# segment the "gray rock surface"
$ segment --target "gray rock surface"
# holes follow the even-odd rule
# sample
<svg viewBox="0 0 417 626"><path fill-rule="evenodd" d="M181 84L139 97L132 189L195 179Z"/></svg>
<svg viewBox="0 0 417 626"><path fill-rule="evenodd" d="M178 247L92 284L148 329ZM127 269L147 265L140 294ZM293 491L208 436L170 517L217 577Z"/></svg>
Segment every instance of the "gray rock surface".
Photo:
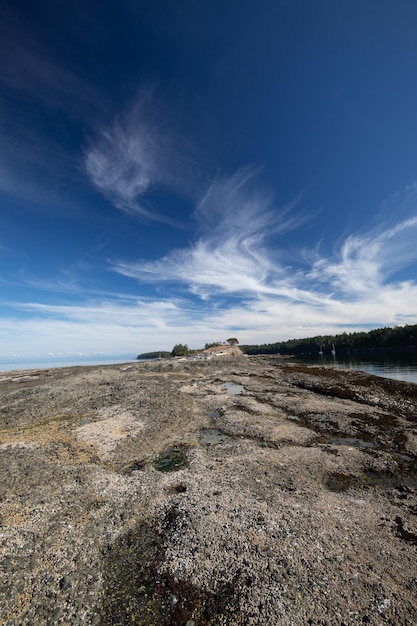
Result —
<svg viewBox="0 0 417 626"><path fill-rule="evenodd" d="M361 373L293 365L273 357L189 359L94 367L0 373L0 624L7 626L70 625L189 625L312 625L370 624L413 625L417 623L417 386L373 377Z"/></svg>

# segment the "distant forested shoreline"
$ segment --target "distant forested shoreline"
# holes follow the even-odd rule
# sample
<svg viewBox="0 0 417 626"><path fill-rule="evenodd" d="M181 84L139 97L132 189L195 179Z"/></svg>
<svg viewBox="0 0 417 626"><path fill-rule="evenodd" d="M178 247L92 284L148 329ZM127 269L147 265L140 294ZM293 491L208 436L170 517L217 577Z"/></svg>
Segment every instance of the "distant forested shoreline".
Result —
<svg viewBox="0 0 417 626"><path fill-rule="evenodd" d="M163 351L152 351L154 352L150 352L139 354L137 357L138 360L154 359L163 358L171 358L171 352Z"/></svg>
<svg viewBox="0 0 417 626"><path fill-rule="evenodd" d="M385 327L365 332L342 333L337 335L321 335L309 338L293 339L287 341L255 345L239 345L242 352L248 355L267 354L298 355L325 353L330 353L333 349L339 353L387 350L417 350L417 324L393 327ZM171 358L178 347L184 348L184 354L194 354L200 352L195 350L189 351L187 346L178 345L170 352L166 351L155 351L139 354L136 359L143 360L148 359Z"/></svg>
<svg viewBox="0 0 417 626"><path fill-rule="evenodd" d="M276 354L291 355L329 353L334 349L338 352L361 352L379 350L417 350L417 325L407 325L403 326L379 328L368 332L360 332L344 333L336 335L321 335L309 338L297 339L267 344L253 345L240 345L241 350L247 355L266 354Z"/></svg>

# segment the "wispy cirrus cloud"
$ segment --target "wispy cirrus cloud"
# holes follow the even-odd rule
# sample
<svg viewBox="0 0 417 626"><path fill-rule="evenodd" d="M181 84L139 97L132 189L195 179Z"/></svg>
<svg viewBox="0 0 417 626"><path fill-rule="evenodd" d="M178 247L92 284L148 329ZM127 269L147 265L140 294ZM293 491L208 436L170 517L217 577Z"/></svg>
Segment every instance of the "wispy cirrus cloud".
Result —
<svg viewBox="0 0 417 626"><path fill-rule="evenodd" d="M198 321L198 313L188 301L145 298L126 296L118 298L113 296L113 299L107 298L83 301L78 304L46 304L38 302L8 302L9 315L3 315L0 321L0 334L1 356L14 354L19 356L44 355L51 351L60 353L73 354L82 347L82 351L91 354L99 351L104 354L131 354L133 358L140 352L156 349L172 349L173 335L183 336L186 332L189 342L198 342L202 332L203 322ZM190 320L194 320L190 327Z"/></svg>
<svg viewBox="0 0 417 626"><path fill-rule="evenodd" d="M245 167L230 177L216 177L199 202L194 213L197 224L197 239L189 248L174 250L164 257L154 262L125 263L120 261L113 264L114 271L142 281L181 282L188 285L193 293L205 298L216 293L263 293L277 290L277 277L283 278L284 269L271 255L266 242L271 235L278 237L297 227L305 220L293 213L295 202L277 211L273 206L273 199L271 195L261 190L255 183L257 170Z"/></svg>
<svg viewBox="0 0 417 626"><path fill-rule="evenodd" d="M227 211L224 232L218 220L211 221L210 199L225 184L224 180L217 183L199 210L205 212L200 220L201 232L197 244L152 264L126 265L113 268L139 280L146 280L150 272L161 294L167 282L173 282L181 296L173 296L139 297L132 294L97 294L94 300L83 297L77 303L47 304L40 302L9 302L0 323L0 339L3 354L41 355L51 351L72 354L76 344L86 353L133 354L157 349L168 350L179 340L193 347L201 347L207 341L223 339L230 334L237 335L242 343L260 343L374 327L417 322L417 285L415 280L394 281L389 270L401 262L415 267L417 256L412 244L417 224L417 218L411 218L378 233L350 236L333 257L315 259L310 266L296 271L274 260L274 252L264 231L268 224L268 204L263 204L263 211L251 211L246 204L243 211L250 221L238 219L240 240L233 226L232 214ZM294 225L288 217L273 223L276 233L284 233ZM252 195L252 201L259 210L259 196ZM236 189L235 179L225 188ZM390 258L397 250L401 250L400 257ZM250 242L244 246L241 241L249 238ZM372 269L366 271L368 262Z"/></svg>
<svg viewBox="0 0 417 626"><path fill-rule="evenodd" d="M197 159L193 153L192 143L175 130L172 122L168 121L169 115L163 112L152 91L143 90L128 109L116 117L110 125L99 128L85 151L84 164L86 172L92 184L119 209L145 220L153 220L179 224L179 221L167 217L156 209L149 196L165 189L186 197L197 192L199 174Z"/></svg>
<svg viewBox="0 0 417 626"><path fill-rule="evenodd" d="M400 285L389 285L374 296L354 301L322 298L321 302L312 302L313 294L307 292L308 297L295 300L266 294L227 301L212 298L208 301L199 302L186 297L171 299L139 298L99 299L72 304L14 303L16 315L3 316L0 322L1 354L44 355L51 351L71 354L80 349L90 354L99 351L106 354L131 354L133 358L137 353L155 350L169 350L179 341L186 343L191 347L201 347L208 341L224 339L232 334L238 336L241 343L266 343L296 337L360 330L381 325L416 323L417 285L409 283Z"/></svg>
<svg viewBox="0 0 417 626"><path fill-rule="evenodd" d="M380 230L362 235L350 235L343 244L340 251L333 260L322 258L316 261L308 274L308 278L315 280L333 290L343 297L359 297L369 292L383 289L389 279L398 270L417 261L417 253L415 243L417 236L417 216L403 221L382 231Z"/></svg>
<svg viewBox="0 0 417 626"><path fill-rule="evenodd" d="M318 248L310 254L300 250L299 263L289 262L297 258L296 251L287 248L285 234L301 225L294 203L280 211L274 210L272 198L254 186L255 171L246 168L228 178L215 178L193 214L198 224L198 238L189 247L175 250L153 262L116 262L111 266L114 271L142 282L173 283L206 301L232 296L241 302L236 310L231 304L222 309L226 319L232 311L237 325L247 329L250 322L268 332L279 321L281 330L292 327L299 322L309 334L323 327L403 323L417 318L417 286L415 280L395 280L396 272L401 269L415 267L417 263L416 235L417 217L409 217L395 224L385 225L366 233L349 235L332 255L322 256Z"/></svg>

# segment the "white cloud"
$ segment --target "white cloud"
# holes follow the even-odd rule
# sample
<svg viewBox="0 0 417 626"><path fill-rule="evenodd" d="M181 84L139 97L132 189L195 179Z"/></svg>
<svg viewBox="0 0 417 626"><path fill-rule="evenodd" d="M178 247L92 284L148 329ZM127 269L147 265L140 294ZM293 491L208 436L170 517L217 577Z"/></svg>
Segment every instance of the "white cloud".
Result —
<svg viewBox="0 0 417 626"><path fill-rule="evenodd" d="M271 197L258 189L254 183L256 171L246 167L229 178L215 178L195 210L194 216L197 221L199 236L196 242L187 249L174 250L164 257L154 262L144 262L128 263L120 261L113 264L114 271L142 281L181 282L187 285L191 292L204 298L214 294L270 293L286 295L293 286L294 279L277 261L272 259L266 241L272 235L279 237L299 225L302 220L293 213L294 203L274 211Z"/></svg>
<svg viewBox="0 0 417 626"><path fill-rule="evenodd" d="M369 292L373 293L387 288L387 280L400 269L417 260L417 252L415 244L417 237L417 217L410 218L383 231L361 235L349 236L343 244L341 250L336 259L327 259L323 258L316 261L308 275L309 278L328 286L329 290L334 290L345 298L353 297L360 298Z"/></svg>
<svg viewBox="0 0 417 626"><path fill-rule="evenodd" d="M157 149L152 132L138 114L136 124L132 116L126 121L115 120L112 128L102 130L96 140L89 148L85 156L85 166L91 182L118 207L128 212L134 212L149 220L153 214L140 203L139 198L148 190L151 185L156 183L156 171Z"/></svg>
<svg viewBox="0 0 417 626"><path fill-rule="evenodd" d="M384 257L384 250L400 249L403 263L415 262L417 256L411 243L417 220L412 219L380 232L376 238L368 234L348 238L335 259L322 258L314 261L312 267L295 272L271 260L272 252L262 245L266 240L259 230L266 214L261 211L245 214L254 218L248 221L241 221L240 238L233 228L223 230L217 222L213 227L203 226L198 244L153 264L118 267L118 271L141 279L150 277L163 290L163 281L181 283L182 297L138 298L131 294L99 296L93 301L81 301L77 304L7 303L11 313L0 321L0 342L3 354L45 356L49 352L72 353L135 354L157 349L168 350L179 341L193 347L202 347L206 341L224 339L231 334L238 337L241 343L265 343L293 338L366 329L370 327L417 322L417 285L415 281L393 281L387 271L397 260ZM251 240L245 247L241 240ZM212 236L213 232L220 233L218 238Z"/></svg>
<svg viewBox="0 0 417 626"><path fill-rule="evenodd" d="M417 322L417 287L413 282L389 285L357 300L329 298L320 299L316 293L301 289L298 299L270 294L246 295L243 299L221 300L214 298L199 303L186 298L173 300L165 299L158 300L152 299L98 300L75 305L15 304L15 315L0 319L0 343L2 354L17 354L21 356L46 356L48 352L72 354L78 353L129 354L135 357L138 353L157 349L170 350L176 342L186 343L191 347L201 347L208 341L226 339L229 335L237 336L241 343L260 343L277 341L289 338L367 329L369 325L378 326Z"/></svg>
<svg viewBox="0 0 417 626"><path fill-rule="evenodd" d="M133 214L145 220L156 220L178 225L179 222L165 216L156 210L148 198L148 194L157 192L160 188L167 188L185 197L194 190L199 174L191 143L183 138L168 121L168 114L162 111L152 92L143 90L131 107L122 114L116 117L110 126L100 128L85 152L84 163L87 174L92 184L118 208L129 214Z"/></svg>
<svg viewBox="0 0 417 626"><path fill-rule="evenodd" d="M86 288L82 289L72 275L66 275L63 280L39 283L35 286L70 294L73 290L79 304L51 305L40 302L14 305L16 315L3 318L0 324L0 339L3 351L8 353L37 354L78 351L114 354L143 352L156 349L168 350L179 341L198 348L207 341L223 339L232 334L244 343L259 343L338 332L345 329L360 330L373 326L417 323L417 286L415 280L396 279L396 273L417 263L416 233L417 217L406 217L395 224L386 222L372 232L351 234L331 256L320 255L320 246L312 252L289 250L286 238L289 232L302 224L297 211L299 199L277 210L272 196L257 186L257 170L246 168L229 177L216 176L198 202L193 215L197 227L195 240L187 247L172 251L156 261L112 262L112 271L156 287L162 296L146 299L127 294L103 294L94 288L95 301L86 301ZM161 141L146 107L139 103L128 115L115 121L111 128L103 129L86 154L86 166L93 183L123 210L149 219L157 217L146 205L147 195L158 185L174 188L177 183L175 173L183 170L185 162L174 149L171 134ZM173 286L177 297L169 298ZM406 208L410 212L413 207L409 201Z"/></svg>
<svg viewBox="0 0 417 626"><path fill-rule="evenodd" d="M101 353L110 355L131 353L133 357L138 353L155 349L169 349L184 335L189 343L198 344L204 334L204 322L199 313L189 302L141 299L134 302L102 300L75 305L49 305L38 303L9 303L9 308L15 308L15 315L3 316L0 320L0 342L2 355L33 356L46 355L51 352L55 353L76 354L80 351L87 354Z"/></svg>
<svg viewBox="0 0 417 626"><path fill-rule="evenodd" d="M287 210L273 212L272 200L253 186L254 171L242 170L229 179L215 179L194 213L199 225L199 238L187 248L174 251L154 262L114 263L113 270L140 282L165 283L170 282L205 301L205 327L220 333L221 328L240 328L243 340L251 342L267 341L341 331L342 327L362 329L371 326L417 323L417 286L414 280L396 279L396 273L417 264L416 232L417 217L410 217L396 224L378 228L371 232L349 236L331 257L320 256L318 248L311 254L299 253L303 261L295 268L284 262L297 254L285 249L285 233L298 226L297 217ZM234 297L224 304L228 296Z"/></svg>

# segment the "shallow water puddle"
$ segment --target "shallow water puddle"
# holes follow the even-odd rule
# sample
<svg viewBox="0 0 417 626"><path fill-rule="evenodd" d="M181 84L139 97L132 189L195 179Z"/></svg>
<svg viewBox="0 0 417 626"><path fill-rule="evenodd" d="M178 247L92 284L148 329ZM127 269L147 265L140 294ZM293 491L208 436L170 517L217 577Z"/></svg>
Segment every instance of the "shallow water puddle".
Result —
<svg viewBox="0 0 417 626"><path fill-rule="evenodd" d="M158 459L156 460L154 465L157 470L165 473L182 469L188 465L186 457L186 450L180 447L170 447L162 453Z"/></svg>
<svg viewBox="0 0 417 626"><path fill-rule="evenodd" d="M241 394L244 390L244 388L242 385L232 382L227 382L222 386L224 386L228 395L237 395Z"/></svg>
<svg viewBox="0 0 417 626"><path fill-rule="evenodd" d="M201 437L200 442L204 445L212 445L224 443L228 442L231 438L217 429L202 429L201 432Z"/></svg>

